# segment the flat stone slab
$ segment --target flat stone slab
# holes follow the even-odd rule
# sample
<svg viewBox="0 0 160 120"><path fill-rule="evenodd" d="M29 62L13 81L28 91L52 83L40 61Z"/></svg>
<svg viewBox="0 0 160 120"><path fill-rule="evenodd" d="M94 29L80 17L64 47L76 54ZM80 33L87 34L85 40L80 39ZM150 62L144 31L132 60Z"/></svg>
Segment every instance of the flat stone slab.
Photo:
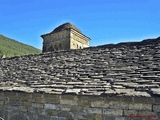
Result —
<svg viewBox="0 0 160 120"><path fill-rule="evenodd" d="M9 91L32 92L41 92L53 94L65 94L88 95L95 95L118 96L142 96L149 97L156 96L160 97L160 44L160 38L153 40L147 40L140 42L134 42L105 45L101 46L85 48L85 49L43 53L39 54L16 57L0 59L0 91Z"/></svg>

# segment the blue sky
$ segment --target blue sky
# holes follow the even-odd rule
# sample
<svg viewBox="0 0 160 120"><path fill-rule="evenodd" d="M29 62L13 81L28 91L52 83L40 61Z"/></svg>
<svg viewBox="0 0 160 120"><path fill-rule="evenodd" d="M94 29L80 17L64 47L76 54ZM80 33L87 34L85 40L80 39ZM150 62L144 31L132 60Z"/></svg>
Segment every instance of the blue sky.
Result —
<svg viewBox="0 0 160 120"><path fill-rule="evenodd" d="M56 27L66 22L70 22L74 24L78 28L86 35L91 38L90 45L93 46L105 44L132 41L140 41L147 38L155 38L160 36L160 0L0 0L0 34L17 40L26 44L28 44L37 48L42 49L42 43L43 41L40 35L48 33L52 31Z"/></svg>

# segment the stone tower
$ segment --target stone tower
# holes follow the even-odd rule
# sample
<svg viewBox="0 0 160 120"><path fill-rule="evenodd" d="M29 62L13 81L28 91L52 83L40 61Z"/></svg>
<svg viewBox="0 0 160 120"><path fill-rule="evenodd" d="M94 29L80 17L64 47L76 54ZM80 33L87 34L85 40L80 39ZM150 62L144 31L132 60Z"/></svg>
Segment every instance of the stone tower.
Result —
<svg viewBox="0 0 160 120"><path fill-rule="evenodd" d="M68 23L65 23L61 25L56 28L51 32L47 34L41 35L41 36L43 39L43 48L42 52L48 52L61 50L78 49L82 49L86 47L89 47L89 44L90 38L86 36L77 28L72 24L67 22Z"/></svg>

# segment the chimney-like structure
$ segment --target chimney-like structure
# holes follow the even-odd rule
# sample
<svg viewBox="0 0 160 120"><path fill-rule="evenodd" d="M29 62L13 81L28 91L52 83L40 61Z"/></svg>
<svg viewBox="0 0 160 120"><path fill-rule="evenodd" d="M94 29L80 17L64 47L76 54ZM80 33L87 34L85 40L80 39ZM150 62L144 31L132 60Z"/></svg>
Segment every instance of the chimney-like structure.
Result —
<svg viewBox="0 0 160 120"><path fill-rule="evenodd" d="M89 44L90 38L86 36L77 28L72 24L68 22L66 23L65 23L61 25L56 28L50 33L42 35L41 36L43 39L43 48L42 52L48 52L61 50L78 49L82 49L86 47L89 47Z"/></svg>

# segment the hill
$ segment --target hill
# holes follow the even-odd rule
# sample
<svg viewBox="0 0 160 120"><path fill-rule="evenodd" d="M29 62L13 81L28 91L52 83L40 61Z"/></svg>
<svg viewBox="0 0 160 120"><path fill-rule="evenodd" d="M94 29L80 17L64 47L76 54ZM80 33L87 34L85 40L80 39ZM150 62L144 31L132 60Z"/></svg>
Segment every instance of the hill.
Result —
<svg viewBox="0 0 160 120"><path fill-rule="evenodd" d="M38 49L33 47L19 42L15 40L9 38L2 35L0 35L0 56L1 58L4 54L6 58L7 57L19 56L26 55L30 54L41 53L41 50Z"/></svg>

